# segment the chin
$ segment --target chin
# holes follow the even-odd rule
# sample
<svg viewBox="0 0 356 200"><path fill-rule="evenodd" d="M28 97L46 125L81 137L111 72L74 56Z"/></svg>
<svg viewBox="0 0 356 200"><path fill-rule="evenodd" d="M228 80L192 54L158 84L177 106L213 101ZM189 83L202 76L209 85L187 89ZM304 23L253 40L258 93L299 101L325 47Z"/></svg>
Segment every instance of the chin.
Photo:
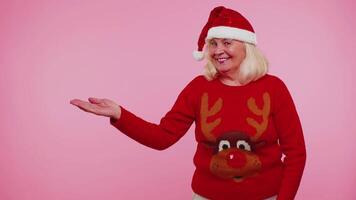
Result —
<svg viewBox="0 0 356 200"><path fill-rule="evenodd" d="M219 67L216 68L217 70L220 74L224 74L230 71L230 68L224 67L226 68L217 68Z"/></svg>
<svg viewBox="0 0 356 200"><path fill-rule="evenodd" d="M213 63L215 67L218 71L227 71L233 68L232 67L230 64L225 64Z"/></svg>

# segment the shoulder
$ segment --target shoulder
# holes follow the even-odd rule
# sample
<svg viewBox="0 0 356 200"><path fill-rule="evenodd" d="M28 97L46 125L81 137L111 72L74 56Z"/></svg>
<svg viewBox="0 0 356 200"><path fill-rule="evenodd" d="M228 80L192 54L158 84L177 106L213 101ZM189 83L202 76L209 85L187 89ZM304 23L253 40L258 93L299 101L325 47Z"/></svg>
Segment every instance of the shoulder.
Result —
<svg viewBox="0 0 356 200"><path fill-rule="evenodd" d="M265 75L265 76L261 78L261 82L263 82L263 84L269 86L270 88L271 89L277 91L277 92L281 90L288 90L286 85L284 81L279 77L274 75L268 74Z"/></svg>
<svg viewBox="0 0 356 200"><path fill-rule="evenodd" d="M265 76L261 78L261 83L269 92L274 102L282 102L286 100L287 99L291 99L291 96L288 88L283 80L279 77L274 75L268 74L265 75Z"/></svg>
<svg viewBox="0 0 356 200"><path fill-rule="evenodd" d="M207 81L204 76L200 75L199 75L187 82L187 83L181 92L181 94L187 94L188 96L193 94L197 92L197 91L205 84L203 83Z"/></svg>
<svg viewBox="0 0 356 200"><path fill-rule="evenodd" d="M198 88L203 85L207 83L209 81L202 75L198 75L189 82L186 87L193 87Z"/></svg>
<svg viewBox="0 0 356 200"><path fill-rule="evenodd" d="M264 80L271 83L272 84L284 84L283 80L277 76L275 75L267 74L260 79L264 79Z"/></svg>
<svg viewBox="0 0 356 200"><path fill-rule="evenodd" d="M276 103L277 102L279 104L284 104L289 102L293 103L292 95L291 94L287 86L284 81L280 78L276 76L268 74L266 78L268 78L270 82L270 90L272 93L272 97Z"/></svg>
<svg viewBox="0 0 356 200"><path fill-rule="evenodd" d="M208 81L203 75L199 75L195 77L191 82L198 83L203 83Z"/></svg>

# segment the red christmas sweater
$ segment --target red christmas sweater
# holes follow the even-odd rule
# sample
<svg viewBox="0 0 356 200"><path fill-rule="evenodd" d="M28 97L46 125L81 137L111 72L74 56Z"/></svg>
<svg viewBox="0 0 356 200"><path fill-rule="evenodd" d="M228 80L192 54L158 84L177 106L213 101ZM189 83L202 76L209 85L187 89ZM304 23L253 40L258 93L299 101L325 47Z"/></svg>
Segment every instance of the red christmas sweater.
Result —
<svg viewBox="0 0 356 200"><path fill-rule="evenodd" d="M122 107L121 117L117 120L111 118L110 123L125 134L143 145L159 150L165 149L177 142L187 131L195 121L195 136L197 143L197 148L194 158L194 163L196 167L192 181L192 188L194 192L209 199L225 199L258 200L278 195L278 200L289 200L294 199L300 183L306 160L306 150L300 121L290 94L284 83L277 77L270 75L266 75L259 79L243 86L227 86L217 79L208 82L203 76L198 76L187 85L179 95L171 110L162 118L159 124L150 123L134 115ZM282 152L285 156L282 161Z"/></svg>

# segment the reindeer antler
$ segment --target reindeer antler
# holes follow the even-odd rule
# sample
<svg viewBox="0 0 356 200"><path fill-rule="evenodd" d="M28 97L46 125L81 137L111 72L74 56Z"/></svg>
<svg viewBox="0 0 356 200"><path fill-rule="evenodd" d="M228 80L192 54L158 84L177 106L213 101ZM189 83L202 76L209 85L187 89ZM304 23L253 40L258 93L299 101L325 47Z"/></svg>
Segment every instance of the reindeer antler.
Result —
<svg viewBox="0 0 356 200"><path fill-rule="evenodd" d="M201 127L202 131L205 136L209 141L214 141L214 143L216 139L215 137L212 133L211 131L217 126L221 123L221 118L216 119L212 122L208 123L207 120L207 118L214 115L220 111L222 107L223 102L221 98L218 99L211 108L212 109L209 109L208 98L208 94L206 93L204 93L201 99Z"/></svg>
<svg viewBox="0 0 356 200"><path fill-rule="evenodd" d="M251 97L251 98L248 99L247 103L249 110L253 111L251 112L258 116L262 116L262 122L260 123L258 123L255 119L247 117L249 118L245 119L247 120L247 123L256 129L256 133L251 139L252 141L256 141L262 134L266 129L268 125L268 116L270 112L270 97L269 93L265 92L263 95L263 101L264 103L262 109L260 109L257 107L255 99Z"/></svg>

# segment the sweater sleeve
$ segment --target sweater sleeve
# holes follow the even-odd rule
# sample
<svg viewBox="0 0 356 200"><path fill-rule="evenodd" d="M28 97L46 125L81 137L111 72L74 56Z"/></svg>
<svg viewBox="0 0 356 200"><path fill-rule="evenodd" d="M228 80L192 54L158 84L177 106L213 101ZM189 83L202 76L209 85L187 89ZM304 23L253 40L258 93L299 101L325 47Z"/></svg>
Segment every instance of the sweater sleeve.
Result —
<svg viewBox="0 0 356 200"><path fill-rule="evenodd" d="M285 156L283 161L284 167L283 176L280 189L278 195L278 200L293 200L297 192L301 179L306 161L306 151L303 133L301 125L294 103L290 94L287 88L283 82L280 79L277 88L279 88L277 92L277 99L275 99L276 105L275 103L274 121L277 132L279 138L279 142L282 152Z"/></svg>
<svg viewBox="0 0 356 200"><path fill-rule="evenodd" d="M110 123L120 131L136 141L144 145L157 150L163 150L169 147L178 141L188 130L195 119L195 113L191 95L192 87L192 81L187 85L179 95L176 101L170 111L161 119L159 124L152 123L148 122L125 109L126 108L121 107L121 115L119 119L110 118Z"/></svg>

